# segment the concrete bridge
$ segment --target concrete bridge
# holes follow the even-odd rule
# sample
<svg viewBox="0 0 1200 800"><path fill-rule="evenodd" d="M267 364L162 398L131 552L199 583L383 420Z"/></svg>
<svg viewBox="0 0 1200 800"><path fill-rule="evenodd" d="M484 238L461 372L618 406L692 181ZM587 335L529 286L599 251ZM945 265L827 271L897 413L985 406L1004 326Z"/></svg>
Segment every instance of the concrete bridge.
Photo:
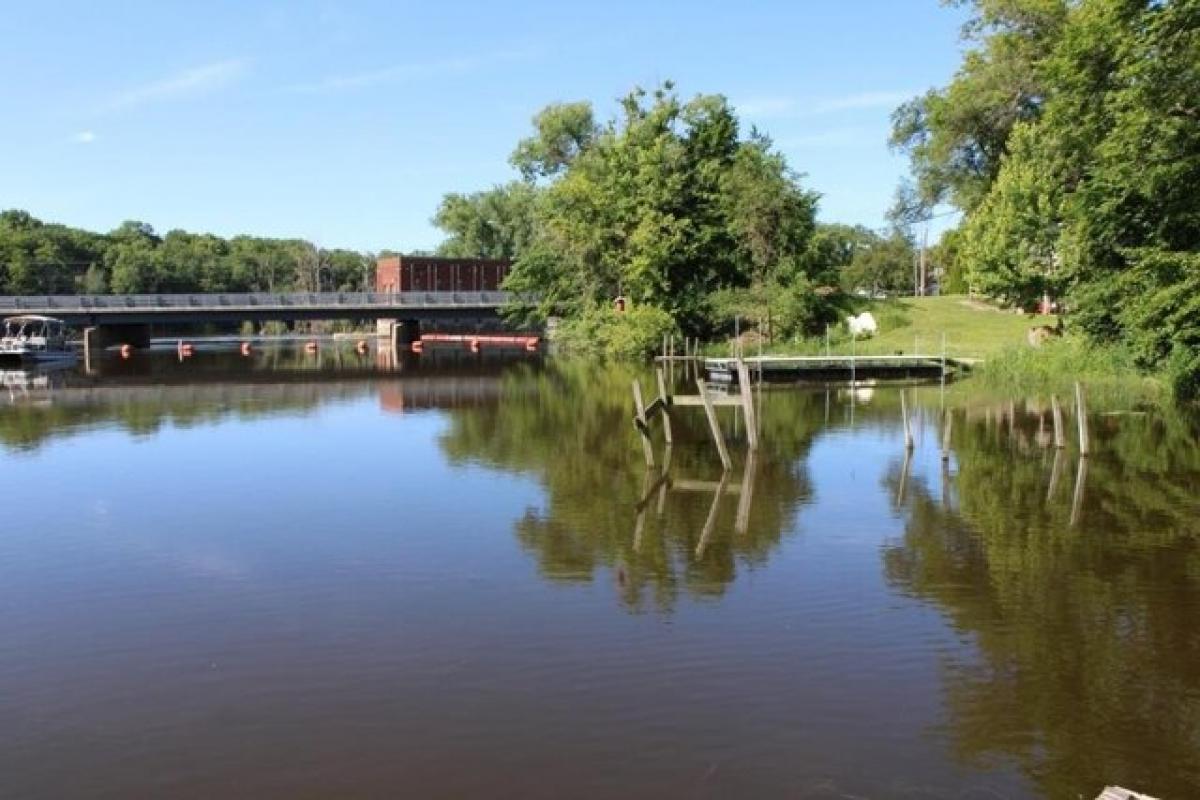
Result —
<svg viewBox="0 0 1200 800"><path fill-rule="evenodd" d="M391 293L332 292L322 293L261 293L100 295L0 296L0 316L35 314L58 318L69 324L92 330L98 345L120 342L141 346L148 345L151 325L323 320L380 320L380 332L387 332L402 342L416 338L422 325L455 323L468 327L489 326L494 329L501 324L498 310L512 298L510 293L499 291L459 292L429 292L412 291Z"/></svg>

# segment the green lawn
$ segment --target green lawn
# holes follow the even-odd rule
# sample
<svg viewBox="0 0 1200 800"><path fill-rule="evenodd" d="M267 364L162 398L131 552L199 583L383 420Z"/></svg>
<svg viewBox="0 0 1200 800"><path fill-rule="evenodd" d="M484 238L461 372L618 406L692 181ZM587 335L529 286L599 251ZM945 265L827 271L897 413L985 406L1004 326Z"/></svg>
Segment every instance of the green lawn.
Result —
<svg viewBox="0 0 1200 800"><path fill-rule="evenodd" d="M1026 343L1028 330L1034 325L1054 325L1057 319L1052 316L1024 315L998 309L962 296L907 298L876 302L870 310L879 324L879 333L870 340L858 342L866 352L905 352L940 353L944 333L948 355L982 358L1005 348Z"/></svg>
<svg viewBox="0 0 1200 800"><path fill-rule="evenodd" d="M900 351L904 353L941 354L944 333L947 354L953 357L984 358L1007 347L1024 344L1029 328L1036 325L1055 325L1054 316L1023 315L997 309L963 296L904 298L870 302L865 308L874 314L880 331L871 339L859 339L855 346L859 354L890 354ZM824 338L778 344L770 348L771 352L800 354L825 352ZM844 321L833 333L831 350L835 353L850 353L851 343Z"/></svg>

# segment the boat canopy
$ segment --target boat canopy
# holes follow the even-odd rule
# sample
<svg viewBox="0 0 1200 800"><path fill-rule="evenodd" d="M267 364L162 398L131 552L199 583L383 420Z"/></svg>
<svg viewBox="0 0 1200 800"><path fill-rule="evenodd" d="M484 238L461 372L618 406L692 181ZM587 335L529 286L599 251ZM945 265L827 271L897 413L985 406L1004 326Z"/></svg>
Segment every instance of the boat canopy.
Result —
<svg viewBox="0 0 1200 800"><path fill-rule="evenodd" d="M39 315L20 315L3 319L4 336L8 337L29 336L54 336L61 335L65 327L64 323L56 318Z"/></svg>

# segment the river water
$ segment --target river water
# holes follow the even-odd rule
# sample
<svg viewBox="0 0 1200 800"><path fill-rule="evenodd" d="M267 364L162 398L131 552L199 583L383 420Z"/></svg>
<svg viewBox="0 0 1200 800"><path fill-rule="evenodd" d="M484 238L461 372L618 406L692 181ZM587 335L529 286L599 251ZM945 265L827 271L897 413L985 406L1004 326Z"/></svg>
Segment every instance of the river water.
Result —
<svg viewBox="0 0 1200 800"><path fill-rule="evenodd" d="M743 420L721 410L735 465L725 480L699 408L677 409L669 465L661 441L649 470L632 425L628 370L446 352L403 362L326 348L320 352L197 353L192 359L145 355L47 375L7 373L0 401L0 464L6 504L0 531L0 793L5 798L255 797L511 797L1092 798L1108 783L1174 799L1200 795L1200 426L1183 412L1093 406L1093 455L1054 450L1045 399L981 397L964 385L909 389L915 445L907 459L897 389L775 388L760 394L761 449L748 459ZM942 460L941 429L951 419L948 459Z"/></svg>

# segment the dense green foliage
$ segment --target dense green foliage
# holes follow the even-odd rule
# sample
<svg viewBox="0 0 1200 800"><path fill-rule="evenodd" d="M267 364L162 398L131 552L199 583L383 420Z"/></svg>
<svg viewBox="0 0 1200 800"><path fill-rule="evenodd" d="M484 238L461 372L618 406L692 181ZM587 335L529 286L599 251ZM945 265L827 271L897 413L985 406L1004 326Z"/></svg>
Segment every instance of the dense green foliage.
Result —
<svg viewBox="0 0 1200 800"><path fill-rule="evenodd" d="M974 288L1014 304L1027 305L1043 294L1068 297L1073 322L1095 341L1128 341L1141 368L1167 368L1176 391L1193 397L1200 388L1200 329L1196 291L1200 273L1200 74L1200 2L1196 0L974 0L976 14L969 31L978 41L949 87L914 100L896 113L893 140L911 153L917 194L927 207L947 199L969 213L953 250L958 269Z"/></svg>
<svg viewBox="0 0 1200 800"><path fill-rule="evenodd" d="M518 144L510 160L525 180L472 196L448 195L434 221L449 234L442 251L462 255L502 255L516 258L507 287L538 302L513 311L534 318L566 316L565 334L592 333L598 340L653 344L657 334L676 327L686 335L732 329L728 292L745 289L753 298L768 295L794 307L796 292L808 292L807 304L823 303L813 281L836 273L836 259L851 259L857 242L830 229L817 245L815 215L817 195L805 188L769 139L755 131L743 136L739 121L724 97L712 95L682 101L668 84L651 94L637 89L622 100L620 117L598 125L588 103L551 105L534 118L534 134ZM608 310L622 296L637 320L625 320ZM612 345L590 348L613 353Z"/></svg>
<svg viewBox="0 0 1200 800"><path fill-rule="evenodd" d="M147 223L131 221L104 235L56 224L43 223L24 211L11 210L0 213L0 294L139 293L285 291L338 291L361 290L372 279L373 259L355 251L323 249L303 240L285 240L238 236L230 239L178 230L159 236Z"/></svg>

